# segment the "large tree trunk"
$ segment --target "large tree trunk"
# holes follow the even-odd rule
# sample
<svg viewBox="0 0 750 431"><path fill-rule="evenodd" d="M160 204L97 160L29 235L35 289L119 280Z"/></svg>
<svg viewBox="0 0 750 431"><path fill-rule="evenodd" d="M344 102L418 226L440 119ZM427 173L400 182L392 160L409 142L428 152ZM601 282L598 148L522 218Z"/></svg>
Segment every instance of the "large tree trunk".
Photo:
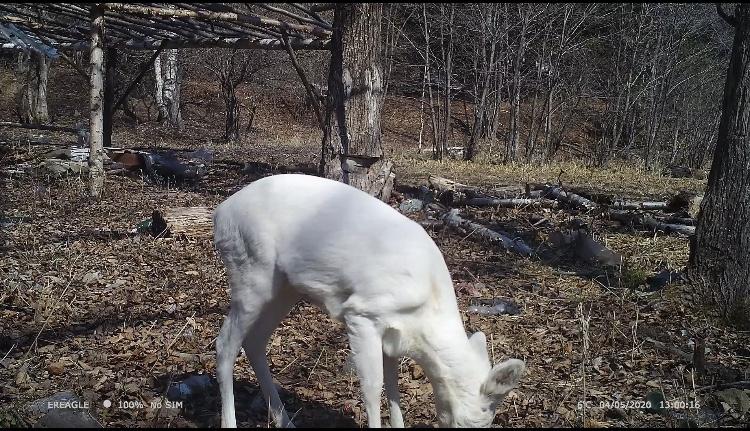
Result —
<svg viewBox="0 0 750 431"><path fill-rule="evenodd" d="M710 290L725 316L741 327L750 327L750 229L750 127L750 107L746 104L750 93L750 5L742 3L736 6L734 42L724 90L723 106L716 147L705 196L702 202L696 230L695 240L691 245L690 264L694 280L706 286Z"/></svg>
<svg viewBox="0 0 750 431"><path fill-rule="evenodd" d="M17 96L17 109L20 122L26 124L43 124L49 121L47 105L47 85L50 60L46 57L36 52L31 51L22 53L19 63L19 68L18 72L22 81L20 88L20 92Z"/></svg>
<svg viewBox="0 0 750 431"><path fill-rule="evenodd" d="M389 198L395 175L391 173L392 162L384 158L381 143L382 70L381 61L382 52L381 21L383 4L377 3L337 3L334 15L334 28L328 86L329 90L328 105L322 149L321 172L325 177L344 182L367 192L385 201Z"/></svg>

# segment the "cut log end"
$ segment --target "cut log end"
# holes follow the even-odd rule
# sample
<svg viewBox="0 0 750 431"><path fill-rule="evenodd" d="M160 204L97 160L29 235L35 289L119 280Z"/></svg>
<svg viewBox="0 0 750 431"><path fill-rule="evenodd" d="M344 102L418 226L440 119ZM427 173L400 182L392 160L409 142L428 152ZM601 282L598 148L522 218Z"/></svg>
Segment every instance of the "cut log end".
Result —
<svg viewBox="0 0 750 431"><path fill-rule="evenodd" d="M152 235L159 237L170 237L191 239L210 238L213 234L213 209L208 207L198 206L200 207L178 207L166 209L162 212L155 210L152 215Z"/></svg>

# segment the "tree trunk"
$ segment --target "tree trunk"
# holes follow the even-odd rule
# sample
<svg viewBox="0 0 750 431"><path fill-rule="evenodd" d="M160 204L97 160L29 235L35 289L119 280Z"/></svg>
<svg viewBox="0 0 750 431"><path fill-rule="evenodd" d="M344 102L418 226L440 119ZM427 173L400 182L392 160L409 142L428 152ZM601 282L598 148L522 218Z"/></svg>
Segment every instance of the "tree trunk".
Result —
<svg viewBox="0 0 750 431"><path fill-rule="evenodd" d="M747 105L747 99L750 94L750 4L739 3L734 16L735 32L730 62L724 89L723 106L715 151L705 196L702 202L697 224L695 239L691 244L690 263L693 279L709 289L724 315L737 326L746 328L750 327L750 286L747 282L750 278L750 138L748 134L750 127L750 109Z"/></svg>
<svg viewBox="0 0 750 431"><path fill-rule="evenodd" d="M104 183L103 152L104 90L104 48L103 44L104 26L104 11L102 6L96 6L91 9L91 27L90 62L91 66L90 85L90 152L89 156L90 192L92 197L100 198Z"/></svg>
<svg viewBox="0 0 750 431"><path fill-rule="evenodd" d="M36 52L33 51L21 54L18 71L22 81L20 88L20 93L17 97L19 121L25 124L43 124L49 122L47 103L47 85L50 60L46 57Z"/></svg>
<svg viewBox="0 0 750 431"><path fill-rule="evenodd" d="M321 172L325 177L349 184L385 201L390 197L395 175L391 173L392 162L384 158L381 141L382 76L382 53L381 22L383 5L379 3L337 3L334 14L334 28L328 86L329 90L326 125L322 147Z"/></svg>
<svg viewBox="0 0 750 431"><path fill-rule="evenodd" d="M167 119L169 126L182 131L183 125L180 108L180 101L181 73L178 58L178 49L166 50L166 57L162 69L164 69L163 97L167 112Z"/></svg>
<svg viewBox="0 0 750 431"><path fill-rule="evenodd" d="M169 115L166 103L164 101L164 81L161 64L161 54L156 56L154 63L155 91L155 99L158 110L158 116L157 121L160 123L164 122Z"/></svg>
<svg viewBox="0 0 750 431"><path fill-rule="evenodd" d="M228 142L235 142L239 140L240 136L240 121L239 104L236 95L236 88L232 84L230 77L222 78L221 87L222 96L224 100L226 112L225 132L224 139Z"/></svg>
<svg viewBox="0 0 750 431"><path fill-rule="evenodd" d="M522 61L526 44L526 29L528 22L528 13L519 3L519 16L521 20L520 38L513 64L512 93L510 109L510 128L507 141L506 162L513 163L517 161L520 137L520 116L521 106L520 102L521 84L521 71Z"/></svg>

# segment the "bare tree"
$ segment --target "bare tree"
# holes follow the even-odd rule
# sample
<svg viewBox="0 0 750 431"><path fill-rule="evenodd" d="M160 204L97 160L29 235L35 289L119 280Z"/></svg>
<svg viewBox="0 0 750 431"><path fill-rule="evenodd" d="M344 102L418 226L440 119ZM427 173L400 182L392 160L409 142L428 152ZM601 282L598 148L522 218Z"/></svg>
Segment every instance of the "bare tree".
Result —
<svg viewBox="0 0 750 431"><path fill-rule="evenodd" d="M240 115L240 103L237 97L237 90L239 86L251 78L256 73L268 66L264 52L257 53L247 50L241 50L233 49L226 55L204 57L203 64L218 79L220 86L220 93L225 106L225 130L224 139L228 142L233 142L239 140L241 136Z"/></svg>

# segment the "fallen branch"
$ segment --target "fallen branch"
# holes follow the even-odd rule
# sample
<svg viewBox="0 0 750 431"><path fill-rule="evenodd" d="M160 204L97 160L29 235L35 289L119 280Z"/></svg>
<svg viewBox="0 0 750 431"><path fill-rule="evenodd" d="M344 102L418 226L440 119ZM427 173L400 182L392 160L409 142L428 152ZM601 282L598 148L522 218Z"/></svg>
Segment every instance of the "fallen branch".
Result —
<svg viewBox="0 0 750 431"><path fill-rule="evenodd" d="M611 208L619 210L662 210L667 209L669 205L668 202L654 202L648 201L644 202L630 201L617 201L612 204Z"/></svg>
<svg viewBox="0 0 750 431"><path fill-rule="evenodd" d="M608 213L610 218L630 225L641 225L649 228L655 231L663 231L667 233L676 232L686 235L694 235L695 231L695 226L688 226L680 224L674 224L664 223L648 215L618 210L610 210Z"/></svg>
<svg viewBox="0 0 750 431"><path fill-rule="evenodd" d="M496 187L490 190L481 189L477 187L469 186L441 177L430 175L428 178L428 183L436 192L438 200L448 206L459 205L471 205L468 200L477 198L480 199L511 199L520 197L524 195L524 190L519 186L506 186ZM491 206L495 204L480 204L474 206Z"/></svg>
<svg viewBox="0 0 750 431"><path fill-rule="evenodd" d="M544 187L542 196L550 196L567 204L573 207L577 207L589 211L596 209L598 205L590 200L579 195L565 190L562 187L549 185L545 185Z"/></svg>
<svg viewBox="0 0 750 431"><path fill-rule="evenodd" d="M696 226L697 222L694 218L685 218L669 216L670 217L661 217L655 216L654 218L658 220L663 223L669 224L673 224L689 226Z"/></svg>
<svg viewBox="0 0 750 431"><path fill-rule="evenodd" d="M671 352L675 354L683 360L688 362L692 362L692 356L691 354L680 349L674 346L669 345L665 343L655 340L649 337L648 336L645 340L652 343L658 349L665 350Z"/></svg>
<svg viewBox="0 0 750 431"><path fill-rule="evenodd" d="M535 199L529 198L502 198L480 197L466 199L462 203L468 206L485 207L501 207L508 208L519 207L552 208L557 208L557 202L553 200L540 198Z"/></svg>
<svg viewBox="0 0 750 431"><path fill-rule="evenodd" d="M452 209L443 215L442 218L446 225L455 228L461 227L477 233L477 234L493 243L497 243L506 250L512 251L525 256L529 256L533 253L532 249L519 238L511 239L507 236L490 229L480 224L469 221L460 217L458 209Z"/></svg>

